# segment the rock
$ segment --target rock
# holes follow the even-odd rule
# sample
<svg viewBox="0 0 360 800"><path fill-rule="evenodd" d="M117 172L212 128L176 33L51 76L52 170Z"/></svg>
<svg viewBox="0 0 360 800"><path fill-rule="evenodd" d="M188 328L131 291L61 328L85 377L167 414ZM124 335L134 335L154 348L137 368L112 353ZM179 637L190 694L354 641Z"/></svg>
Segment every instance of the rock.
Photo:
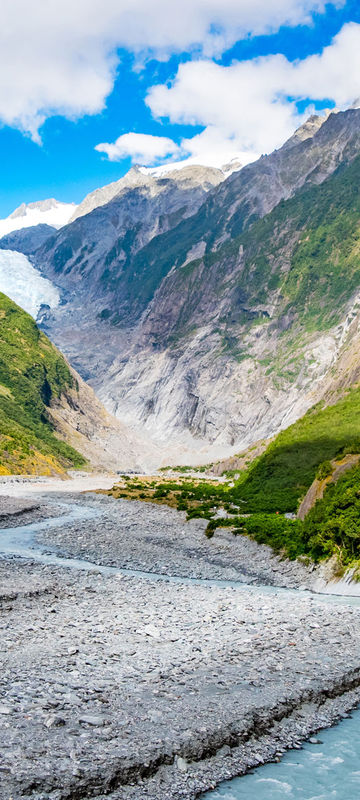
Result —
<svg viewBox="0 0 360 800"><path fill-rule="evenodd" d="M230 746L226 745L224 745L217 753L218 756L225 757L231 755L231 750Z"/></svg>
<svg viewBox="0 0 360 800"><path fill-rule="evenodd" d="M13 710L11 706L4 704L0 703L0 714L3 715L9 715L13 713Z"/></svg>
<svg viewBox="0 0 360 800"><path fill-rule="evenodd" d="M154 625L152 624L148 624L150 625L146 625L143 629L143 632L148 636L155 638L160 638L160 632L158 628ZM142 631L137 631L140 632Z"/></svg>
<svg viewBox="0 0 360 800"><path fill-rule="evenodd" d="M85 715L79 718L79 723L95 727L101 727L105 725L108 720L104 716L98 715L88 714L90 715Z"/></svg>
<svg viewBox="0 0 360 800"><path fill-rule="evenodd" d="M65 726L66 723L64 719L60 716L56 715L51 715L53 716L48 717L46 721L45 720L45 725L47 728L60 727Z"/></svg>
<svg viewBox="0 0 360 800"><path fill-rule="evenodd" d="M178 770L182 772L187 772L188 770L188 765L186 760L182 757L177 756L175 762L175 764Z"/></svg>

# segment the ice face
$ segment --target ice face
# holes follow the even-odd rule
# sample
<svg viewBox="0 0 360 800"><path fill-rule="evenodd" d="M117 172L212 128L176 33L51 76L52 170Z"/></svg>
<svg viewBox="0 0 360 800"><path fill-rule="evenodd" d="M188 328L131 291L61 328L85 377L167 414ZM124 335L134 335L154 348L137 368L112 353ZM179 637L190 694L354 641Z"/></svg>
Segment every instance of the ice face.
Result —
<svg viewBox="0 0 360 800"><path fill-rule="evenodd" d="M0 250L0 290L36 319L41 305L45 304L53 308L59 304L60 297L58 289L36 269L33 266L25 255L11 250Z"/></svg>

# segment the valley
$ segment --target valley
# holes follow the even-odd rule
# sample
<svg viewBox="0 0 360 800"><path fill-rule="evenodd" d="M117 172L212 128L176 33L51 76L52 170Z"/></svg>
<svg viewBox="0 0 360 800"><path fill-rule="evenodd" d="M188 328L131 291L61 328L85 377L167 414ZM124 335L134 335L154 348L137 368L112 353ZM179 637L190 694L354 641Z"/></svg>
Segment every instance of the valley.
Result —
<svg viewBox="0 0 360 800"><path fill-rule="evenodd" d="M281 560L243 536L234 541L224 531L207 541L202 520L189 523L176 510L123 500L118 501L96 494L59 493L7 482L0 492L12 494L12 506L1 496L2 523L0 542L2 652L1 660L2 694L0 707L1 767L1 797L61 799L80 797L163 800L191 799L220 781L277 757L312 733L346 715L360 698L358 600L320 597L305 591L307 568Z"/></svg>
<svg viewBox="0 0 360 800"><path fill-rule="evenodd" d="M359 703L360 486L360 111L358 102L348 109L313 114L282 146L243 167L237 159L222 168L180 163L172 169L133 166L122 178L92 191L78 204L50 200L22 205L0 223L0 404L0 596L2 633L0 723L0 800L78 800L83 797L118 800L194 800L223 781L283 755L313 733L341 719Z"/></svg>
<svg viewBox="0 0 360 800"><path fill-rule="evenodd" d="M156 177L134 168L123 179L87 197L68 225L48 236L30 257L42 276L51 281L61 295L61 304L42 313L39 323L85 380L89 381L108 411L141 436L144 432L164 453L164 463L197 465L229 456L292 423L323 396L323 388L348 347L355 344L359 319L358 229L359 109L315 117L278 150L225 177L220 170L188 167Z"/></svg>

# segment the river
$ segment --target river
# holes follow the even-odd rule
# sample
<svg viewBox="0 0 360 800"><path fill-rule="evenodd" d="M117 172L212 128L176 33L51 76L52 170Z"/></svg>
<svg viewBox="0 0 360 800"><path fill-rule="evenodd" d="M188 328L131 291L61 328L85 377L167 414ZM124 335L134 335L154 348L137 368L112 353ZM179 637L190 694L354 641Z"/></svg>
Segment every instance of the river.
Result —
<svg viewBox="0 0 360 800"><path fill-rule="evenodd" d="M360 772L357 768L360 756L360 711L355 711L352 716L333 728L323 731L315 737L314 743L306 743L302 750L290 750L279 762L266 765L245 776L223 783L216 789L203 795L203 800L277 800L284 798L291 800L323 800L331 798L338 800L357 800L360 794ZM71 529L75 532L77 527L86 524L104 524L104 512L103 507L84 501L62 503L62 515L51 519L0 530L0 557L7 559L12 556L29 559L45 566L65 567L90 573L94 571L109 577L119 575L176 585L189 584L220 588L231 587L254 598L262 596L278 598L302 599L308 604L309 592L269 586L251 585L231 580L169 576L163 573L105 565L86 558L66 556L53 549L50 543L38 541L44 532ZM325 596L320 599L322 604L328 604L360 607L360 598ZM115 509L115 505L109 506L110 510Z"/></svg>
<svg viewBox="0 0 360 800"><path fill-rule="evenodd" d="M320 732L317 737L312 737L313 743L306 742L301 750L291 750L282 759L280 763L272 763L259 768L252 773L222 784L219 788L203 795L203 800L357 800L360 796L360 710L354 712L350 718L327 730Z"/></svg>

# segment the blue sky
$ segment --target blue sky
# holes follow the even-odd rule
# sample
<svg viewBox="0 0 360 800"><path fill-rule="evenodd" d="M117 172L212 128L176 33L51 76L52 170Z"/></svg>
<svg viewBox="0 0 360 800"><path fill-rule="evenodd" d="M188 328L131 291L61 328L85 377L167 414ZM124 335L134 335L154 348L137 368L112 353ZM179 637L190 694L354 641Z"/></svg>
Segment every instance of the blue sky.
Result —
<svg viewBox="0 0 360 800"><path fill-rule="evenodd" d="M0 217L7 216L18 204L53 196L60 200L79 202L88 191L122 176L137 159L138 143L120 140L114 161L94 148L101 143L115 143L123 134L134 133L173 141L173 159L191 158L205 161L210 152L235 152L259 154L279 145L312 105L317 109L335 105L343 107L360 95L360 9L358 0L323 5L320 0L287 0L278 0L279 13L264 21L262 34L259 19L252 21L247 0L237 0L238 20L231 6L224 26L215 0L209 0L209 17L193 31L169 32L161 38L158 25L137 36L135 16L127 36L110 37L105 27L102 41L96 40L94 33L96 18L89 35L94 51L85 67L81 56L82 38L72 40L77 21L69 15L68 28L55 16L49 23L67 45L60 50L69 56L68 62L56 53L52 64L51 48L44 48L39 64L31 59L31 34L24 25L17 33L17 46L24 47L23 75L20 60L6 72L6 85L0 87L0 144L1 150ZM161 151L166 144L148 138L143 158L159 146L159 155L148 155L148 163L162 163ZM114 8L110 1L103 4L104 14L109 13L109 21ZM11 42L5 42L5 54L12 61ZM302 24L294 24L291 18L302 20L301 5L304 9ZM97 9L97 0L87 0L89 5ZM48 37L45 29L33 35ZM308 61L315 54L321 55L318 61ZM246 20L242 29L242 4ZM208 24L214 7L214 23ZM33 49L40 51L36 40Z"/></svg>

